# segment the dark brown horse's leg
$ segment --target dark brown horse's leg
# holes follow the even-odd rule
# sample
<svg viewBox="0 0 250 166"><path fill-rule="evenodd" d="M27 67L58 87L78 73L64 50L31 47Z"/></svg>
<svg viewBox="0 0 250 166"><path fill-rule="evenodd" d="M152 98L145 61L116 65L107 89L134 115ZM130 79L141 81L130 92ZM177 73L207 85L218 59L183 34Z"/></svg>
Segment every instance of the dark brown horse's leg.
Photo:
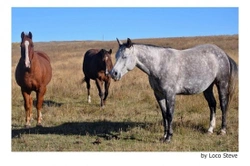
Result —
<svg viewBox="0 0 250 166"><path fill-rule="evenodd" d="M91 103L90 88L90 79L86 77L85 76L85 80L87 85L88 96L87 101L88 99L88 103Z"/></svg>
<svg viewBox="0 0 250 166"><path fill-rule="evenodd" d="M102 90L103 88L103 81L98 79L96 79L96 85L98 89L99 93L99 96L101 100L101 107L103 107L104 106L103 101L103 99L104 95Z"/></svg>
<svg viewBox="0 0 250 166"><path fill-rule="evenodd" d="M32 121L32 103L33 105L32 100L32 98L30 94L31 94L31 91L26 92L26 91L22 89L22 91L21 89L24 100L24 106L26 114L25 122L26 121L25 127L28 128L29 128L31 124L30 123L31 119Z"/></svg>
<svg viewBox="0 0 250 166"><path fill-rule="evenodd" d="M106 99L108 95L109 91L109 87L110 85L111 79L108 79L108 81L105 81L105 92L104 99L103 100L105 106L106 103Z"/></svg>
<svg viewBox="0 0 250 166"><path fill-rule="evenodd" d="M36 92L37 102L36 109L37 107L37 126L42 126L41 122L42 120L42 115L41 111L44 98L44 95L46 91L46 87L40 87L40 89Z"/></svg>

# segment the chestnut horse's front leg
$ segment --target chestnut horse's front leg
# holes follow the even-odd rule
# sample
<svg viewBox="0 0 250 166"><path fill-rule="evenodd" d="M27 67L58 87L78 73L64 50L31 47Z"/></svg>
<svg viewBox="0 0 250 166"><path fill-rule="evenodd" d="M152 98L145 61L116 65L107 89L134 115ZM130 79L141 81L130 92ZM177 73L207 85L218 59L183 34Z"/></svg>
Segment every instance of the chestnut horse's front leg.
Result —
<svg viewBox="0 0 250 166"><path fill-rule="evenodd" d="M31 94L31 91L27 91L23 89L21 89L24 100L24 109L25 107L26 116L25 120L26 122L25 127L28 128L31 126L30 120L31 121L32 119L32 107L33 103L32 102L32 98L30 94Z"/></svg>
<svg viewBox="0 0 250 166"><path fill-rule="evenodd" d="M42 86L42 88L41 86L37 92L36 91L37 103L36 107L37 109L37 126L42 126L42 115L41 111L44 98L44 95L46 91L46 87Z"/></svg>

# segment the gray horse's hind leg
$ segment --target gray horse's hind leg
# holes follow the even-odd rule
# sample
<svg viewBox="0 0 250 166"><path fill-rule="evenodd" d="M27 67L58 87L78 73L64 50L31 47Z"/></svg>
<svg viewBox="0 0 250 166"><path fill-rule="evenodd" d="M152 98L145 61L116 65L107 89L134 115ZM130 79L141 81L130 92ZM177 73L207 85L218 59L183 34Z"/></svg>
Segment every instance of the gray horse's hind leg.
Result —
<svg viewBox="0 0 250 166"><path fill-rule="evenodd" d="M218 88L220 104L222 113L222 119L221 130L221 134L226 134L227 121L226 120L228 107L229 97L228 84L225 83L225 82L221 82L217 84L217 88Z"/></svg>
<svg viewBox="0 0 250 166"><path fill-rule="evenodd" d="M205 97L206 101L207 100L210 110L210 125L208 131L209 133L213 133L213 129L215 128L216 124L216 101L214 97L213 90L213 85L215 84L211 84L203 93Z"/></svg>

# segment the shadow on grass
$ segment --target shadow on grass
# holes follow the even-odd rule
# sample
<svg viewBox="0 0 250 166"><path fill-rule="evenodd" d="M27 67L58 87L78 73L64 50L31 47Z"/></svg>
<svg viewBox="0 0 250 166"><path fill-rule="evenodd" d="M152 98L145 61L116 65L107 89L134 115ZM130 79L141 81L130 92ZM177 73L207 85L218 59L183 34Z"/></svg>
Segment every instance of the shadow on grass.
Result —
<svg viewBox="0 0 250 166"><path fill-rule="evenodd" d="M46 134L69 135L76 135L87 136L85 135L93 136L102 137L105 139L119 139L120 132L126 132L136 127L142 128L148 130L155 130L156 127L161 127L161 123L153 123L131 122L115 122L107 121L103 120L105 121L85 122L70 122L61 124L61 125L49 127L36 127L25 129L27 128L17 129L12 129L12 139L19 138L21 138L21 135L26 134ZM202 125L194 124L188 121L185 126L181 121L181 124L178 120L177 122L173 123L173 129L175 130L180 127L189 128L195 130L204 134L207 133L207 129ZM131 137L130 137L128 138L123 138L126 139L136 139Z"/></svg>
<svg viewBox="0 0 250 166"><path fill-rule="evenodd" d="M52 127L37 127L26 129L27 128L19 129L12 129L12 138L20 138L22 134L48 134L69 135L83 135L98 136L102 137L106 135L115 135L112 133L117 133L123 131L125 132L132 128L137 127L145 128L145 123L127 122L120 122L102 121L98 121L96 122L73 122L65 123L61 125Z"/></svg>
<svg viewBox="0 0 250 166"><path fill-rule="evenodd" d="M44 100L43 102L43 106L52 107L60 107L64 104L62 103L60 103L50 100ZM35 108L37 101L37 100L33 100L33 105Z"/></svg>

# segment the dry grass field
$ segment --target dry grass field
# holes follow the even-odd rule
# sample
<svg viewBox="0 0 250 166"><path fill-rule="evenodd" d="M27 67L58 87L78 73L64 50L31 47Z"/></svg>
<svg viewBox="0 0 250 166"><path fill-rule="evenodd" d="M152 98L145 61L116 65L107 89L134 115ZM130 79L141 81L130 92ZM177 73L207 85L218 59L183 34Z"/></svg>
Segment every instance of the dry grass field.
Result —
<svg viewBox="0 0 250 166"><path fill-rule="evenodd" d="M91 88L92 104L87 103L87 93L86 84L81 82L83 78L82 67L83 55L89 48L98 48L113 49L113 63L115 63L115 54L119 46L116 41L66 41L64 42L34 42L35 50L41 50L47 53L50 57L53 70L52 80L48 86L42 111L43 115L43 127L37 128L34 120L30 129L25 129L25 112L20 88L15 81L14 75L16 66L20 57L20 50L19 43L12 43L12 99L11 126L12 132L11 143L12 151L167 151L181 152L198 151L226 151L239 152L238 99L238 87L232 101L228 113L228 126L227 135L222 136L217 133L220 129L221 119L221 113L218 100L218 96L216 92L217 104L217 123L215 131L211 136L206 133L209 126L209 108L202 94L190 96L178 96L177 98L173 123L174 134L171 144L161 143L160 139L163 135L162 116L159 108L149 84L147 76L143 72L136 68L124 76L121 81L116 82L112 80L106 107L102 110L99 105L100 101L95 83L91 80ZM238 63L238 35L231 36L189 37L132 40L133 42L166 46L178 49L185 49L199 44L208 43L213 43L220 47ZM33 106L33 114L35 120L36 115L36 110ZM35 99L35 93L33 92L33 99Z"/></svg>

